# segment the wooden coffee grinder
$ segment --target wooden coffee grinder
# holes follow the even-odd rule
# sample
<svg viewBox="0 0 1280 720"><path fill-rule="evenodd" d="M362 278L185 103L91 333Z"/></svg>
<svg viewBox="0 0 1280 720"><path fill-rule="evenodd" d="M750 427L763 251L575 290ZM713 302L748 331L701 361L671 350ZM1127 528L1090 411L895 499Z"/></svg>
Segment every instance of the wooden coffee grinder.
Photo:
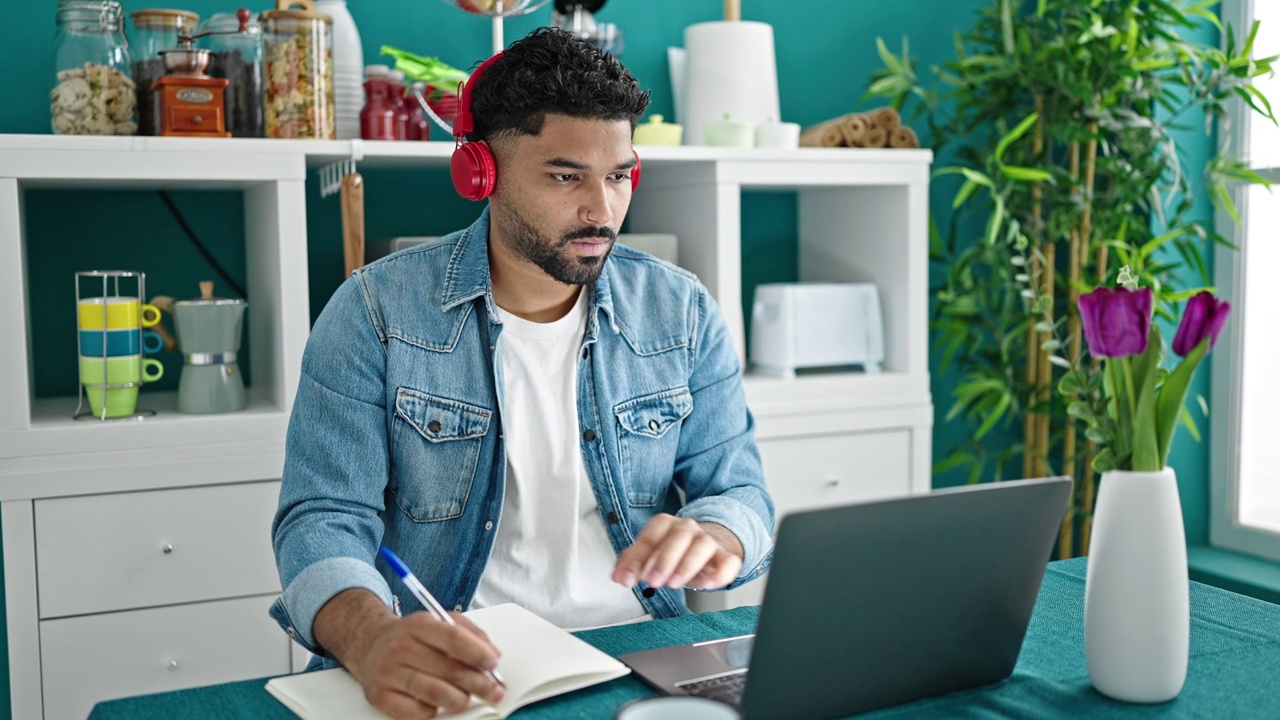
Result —
<svg viewBox="0 0 1280 720"><path fill-rule="evenodd" d="M159 51L167 73L155 81L152 87L158 104L157 116L161 136L210 137L231 137L231 133L226 131L224 93L230 81L224 78L211 78L206 73L214 57L209 49L192 48L193 39L214 34L247 34L251 14L247 8L240 8L237 13L239 31L208 31L191 36L185 28L178 38L178 47Z"/></svg>

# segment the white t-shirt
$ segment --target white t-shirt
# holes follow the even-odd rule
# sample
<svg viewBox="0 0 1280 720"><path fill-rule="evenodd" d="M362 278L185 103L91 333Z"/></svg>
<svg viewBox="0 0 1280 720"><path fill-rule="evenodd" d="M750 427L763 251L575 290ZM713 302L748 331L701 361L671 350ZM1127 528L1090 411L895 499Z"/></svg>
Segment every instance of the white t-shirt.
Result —
<svg viewBox="0 0 1280 720"><path fill-rule="evenodd" d="M647 613L632 590L612 582L611 575L617 560L587 477L579 442L580 433L577 410L578 358L587 319L588 291L580 291L578 300L567 316L549 323L530 322L498 308L504 328L500 340L504 393L503 428L506 450L506 484L501 516L492 552L471 605L472 609L514 602L562 628L574 630L648 619Z"/></svg>

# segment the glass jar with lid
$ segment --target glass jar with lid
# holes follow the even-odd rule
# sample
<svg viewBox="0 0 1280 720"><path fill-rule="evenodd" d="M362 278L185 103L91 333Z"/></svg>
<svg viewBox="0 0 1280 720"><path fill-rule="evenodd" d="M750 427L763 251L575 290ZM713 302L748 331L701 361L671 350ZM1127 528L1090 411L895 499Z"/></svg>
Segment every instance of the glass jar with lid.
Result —
<svg viewBox="0 0 1280 720"><path fill-rule="evenodd" d="M225 103L226 130L236 137L264 137L263 80L263 50L262 27L256 18L250 18L245 33L237 33L241 23L236 12L215 13L200 24L197 34L209 32L216 33L199 39L200 47L211 50L213 57L208 73L211 77L228 79L230 83L224 95Z"/></svg>
<svg viewBox="0 0 1280 720"><path fill-rule="evenodd" d="M136 106L135 83L131 77L130 55L123 27L123 8L113 0L61 0L56 11L56 30L52 50L54 82L50 97L52 130L58 134L106 135L132 135L136 133L135 110Z"/></svg>
<svg viewBox="0 0 1280 720"><path fill-rule="evenodd" d="M193 34L200 17L194 12L166 9L147 9L131 12L133 49L132 76L137 86L137 102L139 114L138 135L158 135L160 131L157 109L157 101L152 89L154 82L166 73L160 51L178 48L178 38L180 33Z"/></svg>
<svg viewBox="0 0 1280 720"><path fill-rule="evenodd" d="M265 136L272 138L334 139L336 135L334 97L332 42L332 17L315 11L312 0L277 0L276 9L261 13L264 50L264 104Z"/></svg>

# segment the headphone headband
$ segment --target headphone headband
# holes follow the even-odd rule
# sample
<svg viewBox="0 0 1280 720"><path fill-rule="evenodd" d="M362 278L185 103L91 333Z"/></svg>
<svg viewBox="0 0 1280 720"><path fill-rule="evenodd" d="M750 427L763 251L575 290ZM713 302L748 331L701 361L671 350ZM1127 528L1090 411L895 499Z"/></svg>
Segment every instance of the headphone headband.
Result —
<svg viewBox="0 0 1280 720"><path fill-rule="evenodd" d="M471 98L472 86L488 69L492 65L503 56L504 52L499 52L482 63L461 86L458 103L458 112L453 123L453 135L460 142L465 142L467 137L474 129L474 116L471 106Z"/></svg>

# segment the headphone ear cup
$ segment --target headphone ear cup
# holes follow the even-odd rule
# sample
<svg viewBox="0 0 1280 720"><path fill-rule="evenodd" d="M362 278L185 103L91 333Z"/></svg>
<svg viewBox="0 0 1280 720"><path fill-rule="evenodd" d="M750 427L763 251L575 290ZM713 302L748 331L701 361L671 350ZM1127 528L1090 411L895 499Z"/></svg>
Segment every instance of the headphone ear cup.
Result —
<svg viewBox="0 0 1280 720"><path fill-rule="evenodd" d="M631 188L634 193L637 190L641 179L641 161L637 152L633 148L633 153L636 163L631 172Z"/></svg>
<svg viewBox="0 0 1280 720"><path fill-rule="evenodd" d="M492 193L496 184L496 162L487 144L480 142L467 142L457 147L452 155L450 164L451 176L455 190L463 197L473 201L483 200Z"/></svg>

